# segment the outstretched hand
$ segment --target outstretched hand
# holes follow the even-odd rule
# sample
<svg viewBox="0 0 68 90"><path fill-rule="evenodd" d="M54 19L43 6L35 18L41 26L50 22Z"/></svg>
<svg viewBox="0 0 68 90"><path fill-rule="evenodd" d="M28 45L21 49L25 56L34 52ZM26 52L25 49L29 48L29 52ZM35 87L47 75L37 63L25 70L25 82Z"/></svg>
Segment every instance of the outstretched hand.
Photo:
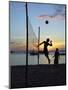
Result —
<svg viewBox="0 0 68 90"><path fill-rule="evenodd" d="M49 42L52 43L52 40Z"/></svg>

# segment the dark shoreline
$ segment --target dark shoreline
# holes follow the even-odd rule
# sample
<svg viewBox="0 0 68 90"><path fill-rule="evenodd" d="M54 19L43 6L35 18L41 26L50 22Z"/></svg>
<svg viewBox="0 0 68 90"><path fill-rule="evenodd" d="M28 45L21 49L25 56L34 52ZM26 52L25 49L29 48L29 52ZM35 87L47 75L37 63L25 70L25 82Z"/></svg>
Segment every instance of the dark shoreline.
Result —
<svg viewBox="0 0 68 90"><path fill-rule="evenodd" d="M11 78L10 85L11 83L10 88L20 88L35 87L50 86L67 85L66 84L66 64L62 64L54 65L53 64L49 65L45 64L47 65L43 65L39 64L41 65L29 65L28 68L28 83L27 81L28 85L28 86L25 85L26 81L25 82L26 78L25 80L26 74L25 76L26 70L26 69L25 65L19 66L11 66L10 69L10 73L11 77L10 80Z"/></svg>

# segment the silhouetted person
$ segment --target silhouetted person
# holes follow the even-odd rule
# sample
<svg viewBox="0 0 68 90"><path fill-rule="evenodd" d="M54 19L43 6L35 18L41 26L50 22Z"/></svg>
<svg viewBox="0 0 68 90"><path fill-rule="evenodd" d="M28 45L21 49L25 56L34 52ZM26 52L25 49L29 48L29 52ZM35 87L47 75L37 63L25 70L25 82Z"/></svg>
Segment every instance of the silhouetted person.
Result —
<svg viewBox="0 0 68 90"><path fill-rule="evenodd" d="M46 41L44 41L37 46L44 44L44 50L43 51L45 55L48 60L49 65L50 64L50 60L48 54L49 56L48 48L46 47L51 46L52 46L52 40L51 42L49 38L48 37Z"/></svg>
<svg viewBox="0 0 68 90"><path fill-rule="evenodd" d="M59 57L60 53L59 55L59 49L57 47L54 55L55 59L54 60L54 64L58 64Z"/></svg>

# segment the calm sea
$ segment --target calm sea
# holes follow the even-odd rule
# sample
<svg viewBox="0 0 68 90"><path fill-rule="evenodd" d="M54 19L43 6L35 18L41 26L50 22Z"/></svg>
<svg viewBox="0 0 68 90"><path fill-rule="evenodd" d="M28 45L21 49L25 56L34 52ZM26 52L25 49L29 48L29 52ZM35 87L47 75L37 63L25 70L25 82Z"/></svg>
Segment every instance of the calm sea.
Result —
<svg viewBox="0 0 68 90"><path fill-rule="evenodd" d="M18 65L26 65L26 54L21 53L17 53L15 54L10 54L10 58L9 56L10 60L10 64L11 66ZM29 54L28 57L28 64L30 65L34 65L38 64L38 57L39 56L35 55L33 56ZM39 64L48 64L48 60L47 59L43 54L39 54L41 55L39 57L40 57L39 60ZM65 55L60 55L59 64L65 64ZM54 59L53 54L50 54L49 56L50 60L50 64L54 64Z"/></svg>

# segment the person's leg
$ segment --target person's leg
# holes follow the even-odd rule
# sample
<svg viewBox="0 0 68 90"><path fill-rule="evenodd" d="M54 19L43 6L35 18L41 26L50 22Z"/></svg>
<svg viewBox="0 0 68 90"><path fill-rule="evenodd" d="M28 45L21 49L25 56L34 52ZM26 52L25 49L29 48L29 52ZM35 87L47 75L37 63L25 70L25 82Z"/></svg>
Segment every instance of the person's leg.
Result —
<svg viewBox="0 0 68 90"><path fill-rule="evenodd" d="M48 55L46 55L46 56L48 60L49 65L50 64L50 60Z"/></svg>
<svg viewBox="0 0 68 90"><path fill-rule="evenodd" d="M48 52L44 52L45 55L48 60L49 65L50 64L50 60L48 54Z"/></svg>
<svg viewBox="0 0 68 90"><path fill-rule="evenodd" d="M50 65L50 60L48 56L48 61Z"/></svg>

